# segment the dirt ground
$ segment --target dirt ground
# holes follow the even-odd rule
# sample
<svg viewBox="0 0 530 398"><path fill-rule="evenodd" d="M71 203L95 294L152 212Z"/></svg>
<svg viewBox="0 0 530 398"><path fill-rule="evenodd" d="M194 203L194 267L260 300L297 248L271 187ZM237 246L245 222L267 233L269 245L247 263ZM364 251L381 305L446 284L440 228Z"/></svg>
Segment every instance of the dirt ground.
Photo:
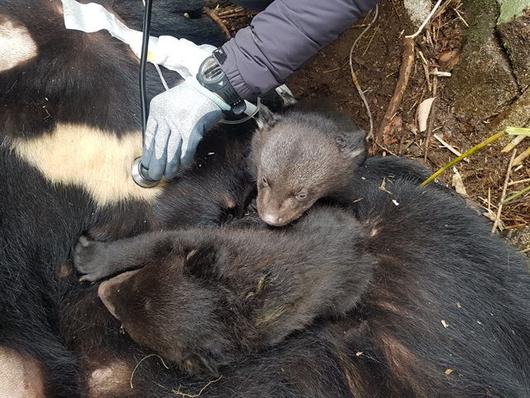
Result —
<svg viewBox="0 0 530 398"><path fill-rule="evenodd" d="M377 144L372 143L372 153L398 155L418 161L434 171L457 156L433 136L439 137L459 152L464 152L495 133L488 126L491 120L472 121L454 115L451 99L444 89L451 77L435 75L437 71L450 72L459 61L467 23L465 12L459 1L450 2L416 40L414 64L409 84L397 113L383 136L377 136ZM375 131L379 128L393 94L402 61L403 49L402 40L404 35L415 32L404 9L402 0L384 0L379 4L378 17L358 42L353 52L353 69L363 89L373 116ZM350 49L358 36L374 17L373 11L319 54L287 82L298 98L322 98L333 103L341 110L349 114L362 128L369 129L369 119L360 97L352 82L349 60ZM457 188L491 220L495 220L503 189L511 153L500 153L511 138L505 138L444 173L438 180ZM525 252L530 252L530 196L526 195L503 205L499 228L506 234ZM505 196L530 186L530 162L528 157L520 166L513 168ZM218 11L232 33L249 22L249 15L236 7L223 5ZM420 132L417 118L418 106L424 99L435 97L429 120L427 131Z"/></svg>

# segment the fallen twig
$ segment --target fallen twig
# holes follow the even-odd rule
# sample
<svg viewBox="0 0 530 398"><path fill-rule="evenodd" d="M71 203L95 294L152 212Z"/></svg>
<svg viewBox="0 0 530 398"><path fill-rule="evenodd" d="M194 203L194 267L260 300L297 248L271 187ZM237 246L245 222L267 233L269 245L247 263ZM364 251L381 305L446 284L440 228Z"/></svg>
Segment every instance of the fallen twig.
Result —
<svg viewBox="0 0 530 398"><path fill-rule="evenodd" d="M136 365L133 370L130 377L130 388L132 389L134 388L133 383L133 379L136 371L140 365L142 363L146 360L152 357L156 357L162 362L163 366L167 369L169 369L169 368L165 363L163 359L163 358L156 354L149 354L141 359Z"/></svg>
<svg viewBox="0 0 530 398"><path fill-rule="evenodd" d="M230 8L225 9L218 12L218 16L221 18L227 19L235 17L245 16L247 12L243 7L237 6L236 7Z"/></svg>
<svg viewBox="0 0 530 398"><path fill-rule="evenodd" d="M190 394L181 392L180 389L172 391L177 395L186 398L195 398L200 397L203 392L212 384L217 382L221 380L222 376L219 376L217 379L211 380L205 385L203 386L197 394Z"/></svg>
<svg viewBox="0 0 530 398"><path fill-rule="evenodd" d="M437 134L434 134L433 137L444 147L457 156L461 156L463 154L460 152L450 144L448 143L444 140ZM469 163L469 159L467 158L463 159L465 162Z"/></svg>
<svg viewBox="0 0 530 398"><path fill-rule="evenodd" d="M525 136L523 135L516 135L514 139L501 150L501 153L506 153L510 152L521 142L525 139Z"/></svg>
<svg viewBox="0 0 530 398"><path fill-rule="evenodd" d="M466 21L458 10L459 7L460 9L460 6L456 7L453 7L453 9L457 15L458 17L463 23L466 27L469 27L469 25L467 21Z"/></svg>
<svg viewBox="0 0 530 398"><path fill-rule="evenodd" d="M397 83L396 84L393 95L390 101L386 112L376 135L375 140L382 136L386 133L393 118L397 112L401 103L409 81L410 76L414 63L414 49L415 45L413 39L405 38L403 40L404 49L400 71Z"/></svg>
<svg viewBox="0 0 530 398"><path fill-rule="evenodd" d="M376 28L373 33L370 39L369 40L367 45L365 49L361 55L361 57L364 57L368 51L372 43L374 38L377 33L378 29Z"/></svg>
<svg viewBox="0 0 530 398"><path fill-rule="evenodd" d="M429 22L440 6L443 0L438 0L437 2L427 17L422 23L418 29L415 33L411 35L405 36L405 38L409 39L413 39L421 34L421 33L425 27Z"/></svg>
<svg viewBox="0 0 530 398"><path fill-rule="evenodd" d="M504 202L506 198L506 194L509 180L511 175L513 161L514 161L517 150L514 149L511 157L509 162L503 187L500 201L499 202L498 208L493 226L491 231L492 235L496 230L499 224L502 211Z"/></svg>
<svg viewBox="0 0 530 398"><path fill-rule="evenodd" d="M452 75L453 74L449 72L439 71L436 67L435 70L431 72L431 75L439 77L451 77Z"/></svg>
<svg viewBox="0 0 530 398"><path fill-rule="evenodd" d="M399 155L396 153L392 151L386 147L379 143L374 141L376 145L377 146L382 150L385 152L389 153L394 156L398 157ZM384 157L384 154L383 155Z"/></svg>
<svg viewBox="0 0 530 398"><path fill-rule="evenodd" d="M510 182L508 185L511 186L520 184L530 182L530 178L526 178L526 179L519 180Z"/></svg>
<svg viewBox="0 0 530 398"><path fill-rule="evenodd" d="M421 183L421 186L426 186L435 180L439 176L445 172L446 170L459 163L464 159L483 149L492 143L496 141L505 135L506 131L503 130L489 137L485 140L478 144L473 147L460 156L459 156L446 164Z"/></svg>
<svg viewBox="0 0 530 398"><path fill-rule="evenodd" d="M376 6L373 19L361 32L355 40L352 45L350 49L349 58L349 63L352 81L363 103L367 113L369 120L369 132L367 136L366 135L366 140L371 140L374 136L373 118L370 107L353 67L353 52L358 42L376 21L378 17L379 8Z"/></svg>
<svg viewBox="0 0 530 398"><path fill-rule="evenodd" d="M522 164L524 160L530 156L530 146L529 145L519 156L518 155L514 161L513 165L516 166L518 166Z"/></svg>
<svg viewBox="0 0 530 398"><path fill-rule="evenodd" d="M205 7L204 10L207 15L218 25L225 35L227 39L231 39L231 35L229 30L225 24L215 11L210 9L210 8Z"/></svg>

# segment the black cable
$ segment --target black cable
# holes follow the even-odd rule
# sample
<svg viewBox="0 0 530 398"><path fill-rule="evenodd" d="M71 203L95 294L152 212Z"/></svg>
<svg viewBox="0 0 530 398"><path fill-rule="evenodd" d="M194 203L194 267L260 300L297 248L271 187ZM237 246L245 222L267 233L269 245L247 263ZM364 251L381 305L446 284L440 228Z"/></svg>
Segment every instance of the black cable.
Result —
<svg viewBox="0 0 530 398"><path fill-rule="evenodd" d="M147 56L150 33L151 16L152 4L152 0L145 0L145 6L143 22L143 33L141 53L140 64L140 74L139 78L140 82L140 95L141 107L142 129L142 136L145 136L148 114L148 105L146 89L146 78L147 60Z"/></svg>
<svg viewBox="0 0 530 398"><path fill-rule="evenodd" d="M148 113L149 112L148 105L146 87L146 79L147 59L148 47L150 35L150 26L151 20L152 0L145 0L145 6L143 24L142 45L140 57L140 71L139 75L140 95L142 131L142 142L145 142L145 137L147 125ZM144 188L150 188L157 185L159 181L153 181L145 177L141 161L143 157L139 157L133 162L131 174L135 183Z"/></svg>

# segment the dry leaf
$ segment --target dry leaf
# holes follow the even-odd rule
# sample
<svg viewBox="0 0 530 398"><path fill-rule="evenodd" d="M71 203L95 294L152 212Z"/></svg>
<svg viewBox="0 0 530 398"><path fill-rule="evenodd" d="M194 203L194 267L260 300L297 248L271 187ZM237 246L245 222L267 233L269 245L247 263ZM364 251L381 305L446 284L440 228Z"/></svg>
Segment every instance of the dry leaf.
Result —
<svg viewBox="0 0 530 398"><path fill-rule="evenodd" d="M453 167L453 170L452 185L457 193L465 197L468 196L466 189L464 185L462 177L456 167Z"/></svg>
<svg viewBox="0 0 530 398"><path fill-rule="evenodd" d="M513 167L521 165L526 158L530 157L530 145L529 147L515 158L512 164Z"/></svg>
<svg viewBox="0 0 530 398"><path fill-rule="evenodd" d="M432 97L425 100L418 106L417 113L418 123L420 133L421 132L423 132L427 130L427 123L435 97Z"/></svg>
<svg viewBox="0 0 530 398"><path fill-rule="evenodd" d="M449 324L444 320L441 320L441 322L444 328L448 328Z"/></svg>
<svg viewBox="0 0 530 398"><path fill-rule="evenodd" d="M451 50L445 52L440 55L438 59L441 67L451 70L459 61L460 57L459 51L457 50Z"/></svg>
<svg viewBox="0 0 530 398"><path fill-rule="evenodd" d="M446 374L444 375L451 375L449 374L453 373L454 370L450 368L447 368L444 373Z"/></svg>

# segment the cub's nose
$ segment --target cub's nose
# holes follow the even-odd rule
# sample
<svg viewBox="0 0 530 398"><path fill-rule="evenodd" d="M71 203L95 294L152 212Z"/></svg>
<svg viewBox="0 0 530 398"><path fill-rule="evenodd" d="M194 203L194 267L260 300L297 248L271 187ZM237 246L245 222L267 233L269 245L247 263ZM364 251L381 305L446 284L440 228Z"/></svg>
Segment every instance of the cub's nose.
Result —
<svg viewBox="0 0 530 398"><path fill-rule="evenodd" d="M283 224L282 222L283 222L282 218L274 214L270 213L264 213L261 218L262 218L263 221L270 225L275 226L279 226Z"/></svg>

